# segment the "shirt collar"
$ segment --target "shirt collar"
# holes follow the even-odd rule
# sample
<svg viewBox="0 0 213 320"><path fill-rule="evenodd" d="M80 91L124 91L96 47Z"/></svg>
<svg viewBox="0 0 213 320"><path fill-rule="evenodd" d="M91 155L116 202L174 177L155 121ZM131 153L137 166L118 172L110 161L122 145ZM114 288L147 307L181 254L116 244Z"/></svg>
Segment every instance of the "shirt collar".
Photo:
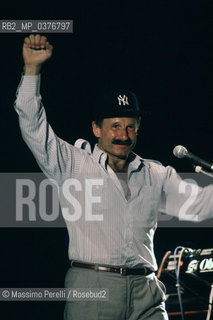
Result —
<svg viewBox="0 0 213 320"><path fill-rule="evenodd" d="M100 149L96 143L93 152L93 156L98 163L100 163L106 170L107 164L106 162L107 158L107 153ZM143 159L133 152L131 152L130 155L131 159L132 159L130 163L129 162L129 167L130 171L135 170L136 170L142 165L143 161Z"/></svg>

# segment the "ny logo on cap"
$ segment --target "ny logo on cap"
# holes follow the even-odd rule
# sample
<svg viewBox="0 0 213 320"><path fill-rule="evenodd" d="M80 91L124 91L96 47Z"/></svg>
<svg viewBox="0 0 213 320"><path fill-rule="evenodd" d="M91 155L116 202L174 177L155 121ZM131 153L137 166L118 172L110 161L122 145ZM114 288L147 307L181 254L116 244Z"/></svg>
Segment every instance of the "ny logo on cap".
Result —
<svg viewBox="0 0 213 320"><path fill-rule="evenodd" d="M123 95L123 98L120 94L117 98L119 102L120 107L121 105L126 106L124 105L129 105L128 101L128 97L125 95Z"/></svg>

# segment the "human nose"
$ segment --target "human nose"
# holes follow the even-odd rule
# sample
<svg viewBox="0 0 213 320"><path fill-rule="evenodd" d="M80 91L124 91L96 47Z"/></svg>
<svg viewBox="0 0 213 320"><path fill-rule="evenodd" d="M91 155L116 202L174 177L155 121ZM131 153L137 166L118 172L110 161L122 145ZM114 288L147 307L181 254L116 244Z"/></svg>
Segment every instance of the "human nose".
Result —
<svg viewBox="0 0 213 320"><path fill-rule="evenodd" d="M126 140L130 137L128 137L128 132L127 128L121 128L120 133L120 139L122 140Z"/></svg>

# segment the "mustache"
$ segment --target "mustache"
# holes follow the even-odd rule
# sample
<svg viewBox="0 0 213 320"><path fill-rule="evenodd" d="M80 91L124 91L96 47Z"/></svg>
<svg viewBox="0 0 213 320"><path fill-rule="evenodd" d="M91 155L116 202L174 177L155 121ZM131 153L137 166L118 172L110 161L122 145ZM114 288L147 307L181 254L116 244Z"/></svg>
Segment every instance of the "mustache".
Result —
<svg viewBox="0 0 213 320"><path fill-rule="evenodd" d="M131 139L124 140L114 139L113 141L112 139L112 144L123 145L131 145L132 143Z"/></svg>

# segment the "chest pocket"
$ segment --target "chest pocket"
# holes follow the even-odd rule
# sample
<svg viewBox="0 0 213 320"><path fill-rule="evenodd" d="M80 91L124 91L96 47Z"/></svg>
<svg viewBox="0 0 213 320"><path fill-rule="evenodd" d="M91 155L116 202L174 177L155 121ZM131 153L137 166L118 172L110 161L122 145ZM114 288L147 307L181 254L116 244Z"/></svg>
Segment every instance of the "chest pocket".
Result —
<svg viewBox="0 0 213 320"><path fill-rule="evenodd" d="M114 199L116 196L116 191L112 181L108 177L94 176L84 176L82 180L82 184L83 188L82 187L83 195L84 199L80 199L85 202L87 197L87 203L92 203L92 211L96 212L107 211L112 210L114 206ZM86 202L85 205L86 207Z"/></svg>
<svg viewBox="0 0 213 320"><path fill-rule="evenodd" d="M139 198L137 202L137 206L135 203L134 213L135 211L134 217L135 215L134 222L135 227L139 228L144 227L142 228L147 228L154 227L157 221L159 205L160 203L160 199L161 191L160 187L156 186L150 186L144 185L140 191Z"/></svg>

